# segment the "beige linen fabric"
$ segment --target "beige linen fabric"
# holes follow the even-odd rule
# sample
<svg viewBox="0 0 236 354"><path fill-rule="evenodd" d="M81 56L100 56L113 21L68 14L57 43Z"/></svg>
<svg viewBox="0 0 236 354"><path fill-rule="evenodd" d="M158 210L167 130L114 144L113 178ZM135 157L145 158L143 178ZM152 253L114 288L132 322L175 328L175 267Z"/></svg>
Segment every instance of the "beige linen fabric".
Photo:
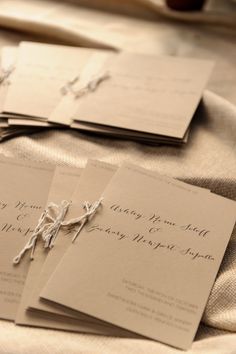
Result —
<svg viewBox="0 0 236 354"><path fill-rule="evenodd" d="M129 161L194 184L209 188L214 192L232 199L236 200L236 69L235 65L236 51L235 41L236 34L229 30L167 22L160 18L154 22L101 12L61 2L46 1L11 1L2 1L0 8L0 26L1 24L1 15L16 16L40 19L69 28L80 35L73 37L77 44L98 45L107 45L130 51L215 59L216 64L213 74L200 106L194 118L188 144L184 147L160 146L152 146L126 141L116 140L88 135L67 129L63 130L53 130L13 139L0 144L0 152L6 156L30 160L47 162L59 165L83 167L89 157L120 165L124 161ZM179 351L159 343L142 339L124 339L19 327L5 321L0 321L0 354L56 353L87 353L91 354L118 353L161 353L173 354ZM189 354L236 353L236 289L236 229L234 231L210 297L194 343ZM36 37L0 30L0 45L15 44L21 40L32 39ZM63 38L69 44L70 39Z"/></svg>

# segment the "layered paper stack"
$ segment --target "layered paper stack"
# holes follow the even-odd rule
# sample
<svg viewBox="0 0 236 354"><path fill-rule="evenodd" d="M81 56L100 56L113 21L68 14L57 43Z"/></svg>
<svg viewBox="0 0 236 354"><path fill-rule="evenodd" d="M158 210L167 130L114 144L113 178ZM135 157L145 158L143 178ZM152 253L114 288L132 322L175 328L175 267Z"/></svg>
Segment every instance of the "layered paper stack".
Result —
<svg viewBox="0 0 236 354"><path fill-rule="evenodd" d="M143 336L182 349L190 348L234 226L236 206L235 202L200 188L127 163L119 167L98 161L88 161L85 169L65 168L8 160L1 157L0 166L2 179L0 209L1 214L0 237L0 317L13 321L17 324L98 334L130 337Z"/></svg>
<svg viewBox="0 0 236 354"><path fill-rule="evenodd" d="M191 121L202 97L203 91L212 70L213 63L205 60L169 57L153 56L123 52L119 53L109 51L27 42L21 42L18 48L3 48L1 58L1 65L2 69L0 90L1 130L2 139L18 132L56 127L77 129L84 132L126 139L130 139L155 144L163 143L174 144L182 144L187 142Z"/></svg>

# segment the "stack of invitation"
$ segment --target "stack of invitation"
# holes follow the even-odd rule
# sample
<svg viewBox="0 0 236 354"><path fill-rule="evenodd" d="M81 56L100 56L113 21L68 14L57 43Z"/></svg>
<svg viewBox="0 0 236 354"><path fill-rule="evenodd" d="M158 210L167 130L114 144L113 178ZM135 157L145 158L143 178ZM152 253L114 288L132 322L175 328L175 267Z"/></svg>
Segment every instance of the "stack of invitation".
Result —
<svg viewBox="0 0 236 354"><path fill-rule="evenodd" d="M88 333L127 337L146 337L184 350L190 347L197 330L234 226L236 206L235 202L215 194L210 191L128 163L119 167L98 161L89 161L84 169L58 167L1 159L0 164L2 180L1 186L0 265L0 318L13 320L16 324Z"/></svg>
<svg viewBox="0 0 236 354"><path fill-rule="evenodd" d="M55 127L77 129L84 132L145 142L152 144L166 143L171 144L182 144L187 142L191 121L200 101L205 87L213 67L213 63L205 60L159 56L154 56L124 52L118 53L112 51L92 49L27 42L21 42L17 48L4 47L1 54L0 99L0 123L2 139L17 132L28 131Z"/></svg>

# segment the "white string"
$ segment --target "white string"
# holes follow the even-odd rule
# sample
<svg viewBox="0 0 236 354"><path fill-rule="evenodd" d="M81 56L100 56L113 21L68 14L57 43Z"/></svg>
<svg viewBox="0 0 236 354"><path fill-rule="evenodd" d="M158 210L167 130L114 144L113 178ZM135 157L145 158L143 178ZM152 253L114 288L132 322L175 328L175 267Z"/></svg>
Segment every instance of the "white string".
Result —
<svg viewBox="0 0 236 354"><path fill-rule="evenodd" d="M60 228L71 203L65 200L62 200L61 205L57 205L54 203L50 203L48 207L48 210L53 209L57 209L57 213L58 213L57 217L53 220L52 224L42 233L42 238L44 242L44 247L47 248L51 248L53 247Z"/></svg>
<svg viewBox="0 0 236 354"><path fill-rule="evenodd" d="M77 76L71 80L69 81L60 89L63 95L65 95L70 92L71 93L73 94L76 99L77 99L90 92L94 92L101 83L109 78L110 78L110 74L107 72L103 72L89 81L86 85L81 88L77 89L78 90L74 89L74 87L75 83L79 80L79 76Z"/></svg>
<svg viewBox="0 0 236 354"><path fill-rule="evenodd" d="M73 85L79 80L79 76L75 76L75 77L68 81L65 85L60 88L60 90L63 96L64 95L65 95L70 92L73 92Z"/></svg>
<svg viewBox="0 0 236 354"><path fill-rule="evenodd" d="M63 200L60 205L54 203L50 203L41 215L39 219L38 223L33 233L27 243L19 253L13 260L13 264L18 264L21 260L27 251L31 250L31 254L30 259L33 260L34 251L39 236L40 234L44 243L44 248L52 248L54 244L56 238L60 227L68 210L70 203L67 201ZM56 218L49 214L55 212L56 214ZM49 222L45 223L46 219Z"/></svg>
<svg viewBox="0 0 236 354"><path fill-rule="evenodd" d="M72 240L72 242L74 242L78 236L80 232L91 216L94 215L101 204L103 200L103 197L102 197L97 201L96 201L92 204L91 205L88 201L84 202L83 207L86 211L82 216L72 219L68 221L65 221L60 224L63 226L69 226L73 225L80 224L80 225L74 236Z"/></svg>
<svg viewBox="0 0 236 354"><path fill-rule="evenodd" d="M19 253L13 260L13 264L18 264L21 260L27 251L31 250L31 254L30 259L33 260L34 251L39 236L40 234L44 244L44 248L48 248L51 249L54 245L58 233L61 226L69 226L73 225L80 224L78 229L72 240L74 242L82 229L91 216L95 214L98 208L102 202L103 198L101 198L92 204L86 201L83 205L85 212L82 216L72 219L68 221L63 221L65 217L71 203L65 200L62 201L60 205L51 202L41 215L39 219L38 223L32 235L23 248ZM54 212L57 216L53 218L53 216L49 214ZM49 221L46 223L45 221Z"/></svg>
<svg viewBox="0 0 236 354"><path fill-rule="evenodd" d="M4 84L5 82L9 77L14 70L16 68L13 66L8 67L10 68L1 68L0 80L0 84Z"/></svg>
<svg viewBox="0 0 236 354"><path fill-rule="evenodd" d="M13 264L15 264L15 265L19 263L26 252L31 249L32 251L30 259L33 259L33 254L36 244L38 236L43 230L45 227L46 226L42 224L45 222L46 218L48 215L48 211L46 208L43 213L41 215L39 219L39 221L33 233L30 238L26 244L16 257L13 260Z"/></svg>

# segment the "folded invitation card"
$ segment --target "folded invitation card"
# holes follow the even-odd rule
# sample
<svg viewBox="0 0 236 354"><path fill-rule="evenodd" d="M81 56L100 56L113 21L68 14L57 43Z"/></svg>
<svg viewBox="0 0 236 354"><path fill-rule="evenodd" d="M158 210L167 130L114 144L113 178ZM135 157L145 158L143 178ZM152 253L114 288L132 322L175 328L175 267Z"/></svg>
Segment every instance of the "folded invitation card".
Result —
<svg viewBox="0 0 236 354"><path fill-rule="evenodd" d="M126 164L117 171L103 193L103 201L93 218L82 229L76 240L67 251L41 294L41 297L136 333L182 349L189 348L193 340L232 231L235 221L235 202L211 193L199 193L195 190L174 182L142 168Z"/></svg>
<svg viewBox="0 0 236 354"><path fill-rule="evenodd" d="M203 90L206 84L213 67L211 62L200 60L182 58L166 57L157 57L139 54L121 53L114 57L108 59L100 71L106 73L108 77L94 91L86 93L80 97L80 101L77 111L74 116L75 120L126 129L129 131L134 131L166 136L179 139L183 139L196 109L201 98Z"/></svg>
<svg viewBox="0 0 236 354"><path fill-rule="evenodd" d="M44 301L40 301L39 294L55 268L71 243L73 235L76 230L75 226L69 229L63 227L58 234L54 246L49 252L37 244L34 260L30 266L23 293L15 322L18 324L51 328L55 328L80 332L93 333L107 335L112 335L127 336L127 333L120 329L105 325L96 320L88 318L88 316L76 316L60 308L50 306L50 304ZM77 178L79 171L66 168L60 168L56 169L54 177L49 194L48 202L53 201L59 203L71 193L71 207L66 215L66 219L78 216L78 214L83 212L82 205L84 200L88 199L97 198L103 190L116 169L114 166L104 163L96 161L90 161L81 175L80 179Z"/></svg>
<svg viewBox="0 0 236 354"><path fill-rule="evenodd" d="M17 134L45 129L58 128L62 129L66 127L87 133L122 139L128 139L151 144L183 144L187 142L192 119L195 113L212 70L214 64L210 61L191 58L146 55L136 53L116 52L109 50L103 50L28 42L21 42L18 47L11 49L5 47L2 51L0 83L8 83L7 88L0 89L0 107L1 111L0 136L2 140Z"/></svg>

